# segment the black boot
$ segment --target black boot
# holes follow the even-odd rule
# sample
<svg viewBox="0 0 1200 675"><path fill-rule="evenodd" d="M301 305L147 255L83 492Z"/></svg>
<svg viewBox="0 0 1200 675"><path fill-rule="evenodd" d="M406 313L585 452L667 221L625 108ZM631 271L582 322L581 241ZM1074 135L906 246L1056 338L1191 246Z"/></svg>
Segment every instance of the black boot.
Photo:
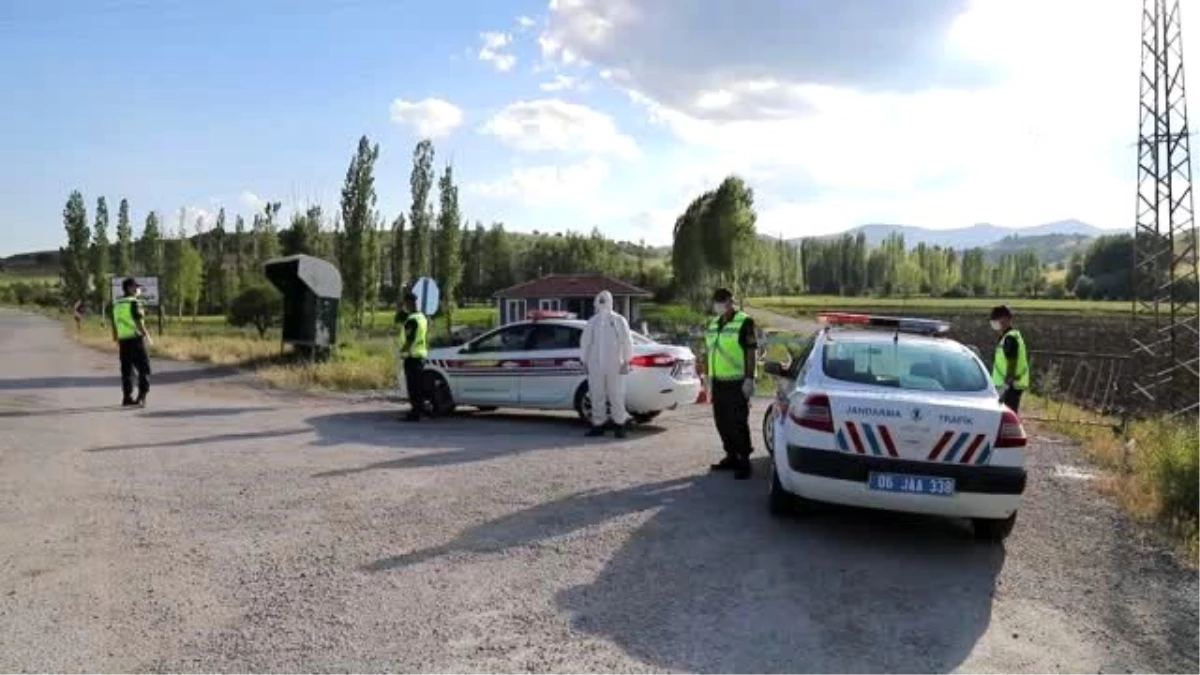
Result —
<svg viewBox="0 0 1200 675"><path fill-rule="evenodd" d="M139 392L137 399L134 401L134 405L141 407L145 407L146 403L147 396L147 392L144 390Z"/></svg>
<svg viewBox="0 0 1200 675"><path fill-rule="evenodd" d="M734 471L734 480L746 480L752 477L752 465L748 457L744 457L737 460Z"/></svg>
<svg viewBox="0 0 1200 675"><path fill-rule="evenodd" d="M598 437L603 436L605 429L603 426L593 426L585 433L585 437Z"/></svg>
<svg viewBox="0 0 1200 675"><path fill-rule="evenodd" d="M710 471L729 471L734 470L736 466L736 462L734 458L730 456L727 456L715 464L710 465Z"/></svg>
<svg viewBox="0 0 1200 675"><path fill-rule="evenodd" d="M616 439L623 439L627 438L629 425L628 423L624 424L616 425L615 434Z"/></svg>

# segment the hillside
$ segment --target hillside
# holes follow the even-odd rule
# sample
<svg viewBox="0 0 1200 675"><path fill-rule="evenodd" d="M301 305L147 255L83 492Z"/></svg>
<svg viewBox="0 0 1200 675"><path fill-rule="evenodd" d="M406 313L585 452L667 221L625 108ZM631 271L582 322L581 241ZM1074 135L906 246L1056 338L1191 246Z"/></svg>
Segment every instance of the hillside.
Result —
<svg viewBox="0 0 1200 675"><path fill-rule="evenodd" d="M959 249L990 246L1014 235L1022 240L1051 235L1068 235L1080 237L1094 237L1113 232L1077 220L1071 219L1024 228L1005 227L984 223L962 228L939 230L910 225L868 224L853 228L843 233L828 235L822 238L838 237L844 234L856 235L861 232L865 234L869 247L879 246L888 236L898 233L904 236L906 245L911 247L921 243Z"/></svg>
<svg viewBox="0 0 1200 675"><path fill-rule="evenodd" d="M1041 263L1050 264L1067 261L1075 253L1084 253L1095 237L1078 234L1044 234L1032 236L1011 235L984 247L986 258L993 263L1004 255L1014 254L1027 249L1037 250Z"/></svg>

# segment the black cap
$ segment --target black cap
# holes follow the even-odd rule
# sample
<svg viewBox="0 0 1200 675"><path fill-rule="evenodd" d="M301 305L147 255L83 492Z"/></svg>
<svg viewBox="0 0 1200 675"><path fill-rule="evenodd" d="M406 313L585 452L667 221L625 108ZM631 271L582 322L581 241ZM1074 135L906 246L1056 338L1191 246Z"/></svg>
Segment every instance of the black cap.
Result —
<svg viewBox="0 0 1200 675"><path fill-rule="evenodd" d="M998 305L991 310L989 320L998 320L1004 318L1012 318L1012 313L1007 305Z"/></svg>
<svg viewBox="0 0 1200 675"><path fill-rule="evenodd" d="M715 290L713 294L713 302L730 302L733 298L733 294L731 290L725 287L720 287Z"/></svg>
<svg viewBox="0 0 1200 675"><path fill-rule="evenodd" d="M122 283L122 290L127 291L134 289L141 287L140 286L135 278L130 277L124 279Z"/></svg>

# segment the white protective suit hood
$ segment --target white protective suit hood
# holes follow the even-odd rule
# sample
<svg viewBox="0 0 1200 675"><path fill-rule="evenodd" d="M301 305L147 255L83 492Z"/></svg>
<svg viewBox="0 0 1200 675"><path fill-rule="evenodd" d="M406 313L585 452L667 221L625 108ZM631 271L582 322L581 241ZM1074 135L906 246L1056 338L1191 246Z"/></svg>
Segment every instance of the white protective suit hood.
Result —
<svg viewBox="0 0 1200 675"><path fill-rule="evenodd" d="M595 315L608 314L612 314L613 296L609 291L604 290L598 293L594 300Z"/></svg>

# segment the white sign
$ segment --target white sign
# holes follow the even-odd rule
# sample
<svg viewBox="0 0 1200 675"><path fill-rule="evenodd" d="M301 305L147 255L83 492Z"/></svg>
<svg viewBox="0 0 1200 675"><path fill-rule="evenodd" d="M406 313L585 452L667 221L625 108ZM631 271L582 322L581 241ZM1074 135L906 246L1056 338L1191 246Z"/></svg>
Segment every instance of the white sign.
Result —
<svg viewBox="0 0 1200 675"><path fill-rule="evenodd" d="M416 298L416 309L426 316L432 316L436 314L439 307L440 297L440 292L437 284L435 280L429 277L421 277L413 284L412 291Z"/></svg>
<svg viewBox="0 0 1200 675"><path fill-rule="evenodd" d="M157 306L160 300L159 293L159 282L158 277L134 277L135 280L141 288L141 293L140 298L147 306ZM123 297L124 293L121 285L126 277L112 276L111 281L112 297L114 301L119 298Z"/></svg>

